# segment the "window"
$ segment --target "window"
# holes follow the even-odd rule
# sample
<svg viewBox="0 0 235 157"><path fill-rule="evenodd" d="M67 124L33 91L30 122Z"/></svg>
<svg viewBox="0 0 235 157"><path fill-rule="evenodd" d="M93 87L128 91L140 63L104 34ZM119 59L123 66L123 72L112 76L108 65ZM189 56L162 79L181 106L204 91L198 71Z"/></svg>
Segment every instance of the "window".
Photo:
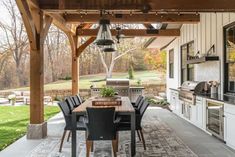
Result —
<svg viewBox="0 0 235 157"><path fill-rule="evenodd" d="M174 78L174 49L173 49L169 51L169 78Z"/></svg>
<svg viewBox="0 0 235 157"><path fill-rule="evenodd" d="M235 93L235 23L233 23L225 27L224 30L225 39L224 44L225 42L225 58L224 56L225 62L224 60L225 68L224 73L225 83L224 87L225 89L225 93L229 92L231 93Z"/></svg>
<svg viewBox="0 0 235 157"><path fill-rule="evenodd" d="M190 81L194 81L194 65L189 64L188 66L187 61L188 56L193 56L194 54L194 42L191 42L186 44L182 46L181 47L181 83L183 83L183 82L188 80Z"/></svg>

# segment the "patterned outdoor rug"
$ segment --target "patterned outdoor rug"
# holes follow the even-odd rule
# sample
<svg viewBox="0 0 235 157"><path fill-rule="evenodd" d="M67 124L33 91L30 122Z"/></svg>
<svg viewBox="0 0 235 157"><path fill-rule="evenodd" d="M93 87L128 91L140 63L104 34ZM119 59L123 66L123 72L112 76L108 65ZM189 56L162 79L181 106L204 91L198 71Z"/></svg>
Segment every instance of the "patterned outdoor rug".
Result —
<svg viewBox="0 0 235 157"><path fill-rule="evenodd" d="M146 114L144 118L142 123L144 130L144 135L146 142L147 149L148 150L144 151L142 143L137 138L136 151L136 157L197 157L197 155L190 150L182 141L181 139L177 137L173 130L170 129L166 124L161 121L155 116ZM71 139L69 143L65 140L63 147L62 153L58 153L60 141L60 137L57 138L48 138L35 148L27 157L70 157L71 147ZM94 152L91 153L90 157L112 157L112 153L111 142L94 142ZM119 135L119 152L117 153L118 157L130 157L130 132L121 132ZM78 132L78 141L77 143L78 147L77 151L78 157L86 157L86 147L85 143L84 132Z"/></svg>

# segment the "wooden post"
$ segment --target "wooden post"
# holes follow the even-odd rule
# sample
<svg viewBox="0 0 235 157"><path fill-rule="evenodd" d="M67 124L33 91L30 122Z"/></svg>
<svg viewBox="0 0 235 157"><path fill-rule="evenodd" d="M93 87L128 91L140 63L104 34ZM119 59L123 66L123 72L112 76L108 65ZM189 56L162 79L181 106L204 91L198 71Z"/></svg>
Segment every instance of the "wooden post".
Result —
<svg viewBox="0 0 235 157"><path fill-rule="evenodd" d="M71 34L67 34L67 36L69 40L71 47L72 55L71 59L72 57L72 66L71 64L72 68L71 70L72 80L72 95L74 95L78 94L79 90L79 59L76 54L77 53L78 41L78 37Z"/></svg>
<svg viewBox="0 0 235 157"><path fill-rule="evenodd" d="M29 5L26 1L20 0L15 0L21 13L26 30L28 35L30 46L30 123L28 127L27 138L32 139L37 139L44 138L47 134L47 125L44 121L44 64L44 54L43 49L44 41L52 21L52 18L43 15L43 12L38 9L37 7Z"/></svg>
<svg viewBox="0 0 235 157"><path fill-rule="evenodd" d="M79 59L77 55L76 56L78 44L79 41L77 36L74 36L73 39L75 43L72 51L72 95L75 95L79 93Z"/></svg>

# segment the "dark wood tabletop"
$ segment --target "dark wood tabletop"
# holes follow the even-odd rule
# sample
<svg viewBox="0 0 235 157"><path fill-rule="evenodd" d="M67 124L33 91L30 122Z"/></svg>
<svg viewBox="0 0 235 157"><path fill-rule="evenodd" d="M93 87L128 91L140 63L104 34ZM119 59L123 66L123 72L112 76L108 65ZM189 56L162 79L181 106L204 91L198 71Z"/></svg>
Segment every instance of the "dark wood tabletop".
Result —
<svg viewBox="0 0 235 157"><path fill-rule="evenodd" d="M127 97L121 97L122 103L122 105L118 106L101 106L104 107L115 107L115 111L118 112L135 112L135 110L132 105L130 99ZM89 107L98 107L96 106L92 106L92 100L95 100L95 97L93 97L86 100L86 101L73 110L73 112L77 112L82 113L86 112L86 108Z"/></svg>

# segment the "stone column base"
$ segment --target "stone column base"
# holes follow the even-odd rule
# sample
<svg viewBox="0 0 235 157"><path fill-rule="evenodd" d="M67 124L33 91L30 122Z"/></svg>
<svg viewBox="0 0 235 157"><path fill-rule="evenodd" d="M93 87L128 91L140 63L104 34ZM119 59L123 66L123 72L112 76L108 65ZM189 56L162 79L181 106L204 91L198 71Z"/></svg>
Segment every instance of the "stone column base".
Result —
<svg viewBox="0 0 235 157"><path fill-rule="evenodd" d="M27 139L41 139L46 137L47 135L47 122L44 122L40 124L29 124L27 128Z"/></svg>

